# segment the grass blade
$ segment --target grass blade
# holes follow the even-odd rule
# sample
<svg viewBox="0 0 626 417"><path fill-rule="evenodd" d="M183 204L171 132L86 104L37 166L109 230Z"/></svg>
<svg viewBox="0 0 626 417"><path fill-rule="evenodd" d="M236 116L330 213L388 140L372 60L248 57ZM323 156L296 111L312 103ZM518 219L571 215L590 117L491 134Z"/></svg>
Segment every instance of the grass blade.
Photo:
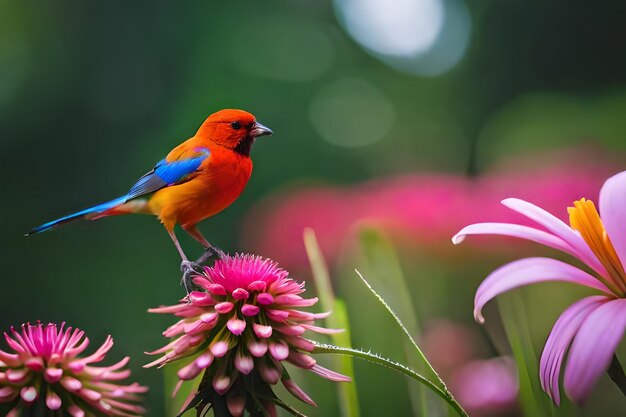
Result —
<svg viewBox="0 0 626 417"><path fill-rule="evenodd" d="M448 391L445 383L439 376L425 356L417 344L415 340L411 335L400 319L387 303L385 301L373 288L358 270L355 271L359 277L367 287L375 296L378 300L392 316L398 325L405 334L416 352L425 365L429 372L437 381L436 385L440 388L447 392Z"/></svg>
<svg viewBox="0 0 626 417"><path fill-rule="evenodd" d="M327 326L331 328L342 328L344 332L334 334L329 337L335 345L349 347L351 346L350 326L346 306L341 300L336 298L333 290L329 272L315 234L312 229L304 229L304 241L307 254L311 267L314 281L316 286L320 301L323 310L334 312L326 320ZM342 374L352 377L353 381L351 384L338 384L337 388L342 417L356 417L360 416L358 398L357 387L354 377L354 366L352 356L337 356L335 366Z"/></svg>
<svg viewBox="0 0 626 417"><path fill-rule="evenodd" d="M440 378L425 358L414 339L421 331L417 313L412 300L405 275L397 253L390 241L375 228L365 227L360 230L360 243L366 266L369 272L368 277L375 282L378 289L383 292L381 299L393 300L394 310L393 316L403 329L408 338L403 340L405 355L410 366L425 374L434 381L439 381ZM432 417L441 416L446 414L437 401L421 385L416 388L409 384L409 393L414 414ZM387 311L391 310L387 304ZM402 322L398 321L401 316Z"/></svg>
<svg viewBox="0 0 626 417"><path fill-rule="evenodd" d="M512 293L498 298L498 305L501 315L503 324L518 370L520 402L525 416L546 415L554 414L550 404L540 386L538 379L538 361L526 323L528 322L523 301L520 294Z"/></svg>
<svg viewBox="0 0 626 417"><path fill-rule="evenodd" d="M428 386L432 385L437 388L438 392L444 393L447 402L458 412L462 409L464 414L465 412L448 389L444 381L439 376L425 356L414 339L411 334L395 312L391 308L386 302L373 288L358 270L355 270L358 276L370 291L386 309L396 322L403 332L404 332L417 355L423 362L423 364L428 371L428 374L437 382L432 382L429 380Z"/></svg>
<svg viewBox="0 0 626 417"><path fill-rule="evenodd" d="M347 355L372 362L378 365L392 369L419 382L442 398L456 411L459 416L465 417L469 417L467 413L454 398L449 391L442 389L434 383L419 373L404 365L385 358L379 355L355 349L322 344L314 342L316 346L313 352L317 354L330 353L341 355Z"/></svg>

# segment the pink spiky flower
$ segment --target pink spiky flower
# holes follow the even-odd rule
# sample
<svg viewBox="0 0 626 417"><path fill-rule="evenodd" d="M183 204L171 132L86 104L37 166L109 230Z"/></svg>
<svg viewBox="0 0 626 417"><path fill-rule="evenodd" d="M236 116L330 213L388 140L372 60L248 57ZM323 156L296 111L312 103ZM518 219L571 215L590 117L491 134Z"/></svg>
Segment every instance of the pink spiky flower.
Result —
<svg viewBox="0 0 626 417"><path fill-rule="evenodd" d="M7 345L16 353L11 353L0 350L0 403L10 403L13 408L7 415L11 417L16 417L28 412L29 408L42 404L54 415L70 415L74 417L82 417L88 415L123 416L135 416L143 414L144 410L140 405L132 404L140 400L137 394L146 392L147 388L134 383L130 385L119 385L117 381L127 378L130 374L129 370L121 369L130 361L127 356L113 366L101 367L92 365L102 361L113 345L113 340L109 335L105 341L93 354L83 357L78 356L89 346L89 340L82 330L51 323L46 325L39 322L35 325L27 324L22 325L21 332L11 327L11 334L4 332Z"/></svg>
<svg viewBox="0 0 626 417"><path fill-rule="evenodd" d="M309 370L327 379L335 381L349 381L349 378L320 366L309 354L314 348L314 344L301 336L307 330L319 333L330 333L338 331L313 325L316 319L327 317L329 313L312 313L299 310L299 308L313 306L318 298L303 299L304 284L293 281L285 270L279 268L274 261L251 255L237 255L223 258L204 270L204 275L196 276L193 282L202 290L193 291L176 305L149 309L155 313L171 313L182 319L165 331L163 335L174 340L151 354L165 354L145 367L163 365L186 357L186 365L178 371L179 383L175 393L183 382L194 379L204 371L204 377L198 391L206 400L201 406L212 404L217 411L220 402L231 416L239 417L247 409L256 415L263 408L263 414L276 415L275 404L282 404L271 392L271 386L281 381L288 391L302 401L315 406L313 401L290 377L284 366L284 362Z"/></svg>

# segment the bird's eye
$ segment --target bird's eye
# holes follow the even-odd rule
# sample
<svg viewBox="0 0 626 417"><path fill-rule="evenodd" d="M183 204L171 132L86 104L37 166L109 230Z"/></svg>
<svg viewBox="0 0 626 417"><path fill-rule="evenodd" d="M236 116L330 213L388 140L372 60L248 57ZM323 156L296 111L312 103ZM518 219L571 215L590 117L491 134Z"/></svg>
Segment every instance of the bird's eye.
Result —
<svg viewBox="0 0 626 417"><path fill-rule="evenodd" d="M241 127L241 123L237 121L231 123L231 127L235 130L239 130Z"/></svg>

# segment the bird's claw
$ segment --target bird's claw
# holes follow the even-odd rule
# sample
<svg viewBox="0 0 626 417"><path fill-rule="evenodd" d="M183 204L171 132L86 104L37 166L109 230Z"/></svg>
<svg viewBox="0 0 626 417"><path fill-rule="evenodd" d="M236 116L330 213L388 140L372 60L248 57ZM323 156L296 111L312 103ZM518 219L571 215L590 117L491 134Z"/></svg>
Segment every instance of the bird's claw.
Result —
<svg viewBox="0 0 626 417"><path fill-rule="evenodd" d="M202 273L202 267L198 263L185 260L181 262L181 272L183 272L183 275L181 279L181 284L185 289L186 293L189 294L193 290L194 286L193 279L192 277Z"/></svg>
<svg viewBox="0 0 626 417"><path fill-rule="evenodd" d="M206 250L209 251L219 260L221 260L225 258L226 257L226 253L219 248L212 246Z"/></svg>
<svg viewBox="0 0 626 417"><path fill-rule="evenodd" d="M206 248L204 253L200 256L196 262L196 264L202 264L211 258L214 257L218 260L225 259L226 255L222 250L216 247L212 246L209 246L211 247Z"/></svg>
<svg viewBox="0 0 626 417"><path fill-rule="evenodd" d="M185 273L189 271L190 272L192 272L201 273L202 269L201 265L197 262L190 261L186 260L185 260L181 262L181 267L180 265L181 272Z"/></svg>
<svg viewBox="0 0 626 417"><path fill-rule="evenodd" d="M227 256L222 250L214 246L210 246L205 251L195 262L186 260L182 261L180 268L183 275L181 280L181 284L185 289L188 295L194 289L195 285L193 282L193 276L202 274L203 270L202 264L214 256L218 260L223 259Z"/></svg>

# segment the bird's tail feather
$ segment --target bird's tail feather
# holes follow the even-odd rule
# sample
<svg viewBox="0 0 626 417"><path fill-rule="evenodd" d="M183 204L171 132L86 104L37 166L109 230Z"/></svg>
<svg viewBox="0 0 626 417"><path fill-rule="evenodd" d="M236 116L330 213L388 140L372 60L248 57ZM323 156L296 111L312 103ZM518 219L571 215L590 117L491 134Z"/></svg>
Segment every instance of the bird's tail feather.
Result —
<svg viewBox="0 0 626 417"><path fill-rule="evenodd" d="M24 234L27 236L43 232L68 223L83 219L93 220L111 215L127 213L132 211L116 211L116 208L120 207L126 203L127 196L123 196L104 203L60 218L46 223L32 229Z"/></svg>

